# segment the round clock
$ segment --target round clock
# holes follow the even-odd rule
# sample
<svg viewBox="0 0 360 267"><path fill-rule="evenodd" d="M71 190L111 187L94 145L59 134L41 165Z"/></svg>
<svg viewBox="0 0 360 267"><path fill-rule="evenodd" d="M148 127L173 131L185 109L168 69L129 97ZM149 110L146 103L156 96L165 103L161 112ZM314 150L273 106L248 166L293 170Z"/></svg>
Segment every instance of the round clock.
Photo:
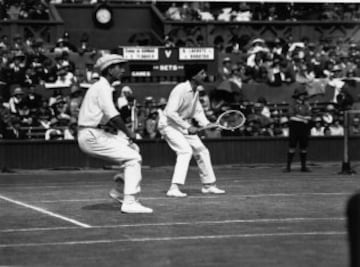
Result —
<svg viewBox="0 0 360 267"><path fill-rule="evenodd" d="M98 6L95 10L94 17L95 22L98 26L107 27L111 25L112 23L112 12L110 8L106 5L100 5L102 6Z"/></svg>

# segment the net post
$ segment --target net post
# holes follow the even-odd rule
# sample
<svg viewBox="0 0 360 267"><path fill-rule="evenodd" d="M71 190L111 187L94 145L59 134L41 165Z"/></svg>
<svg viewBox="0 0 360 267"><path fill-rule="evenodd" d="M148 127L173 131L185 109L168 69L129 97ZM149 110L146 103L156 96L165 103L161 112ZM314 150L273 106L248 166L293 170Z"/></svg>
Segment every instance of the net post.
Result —
<svg viewBox="0 0 360 267"><path fill-rule="evenodd" d="M349 148L348 144L349 138L349 116L351 112L352 111L345 110L344 113L344 142L343 147L344 145L343 155L343 159L341 171L340 170L339 174L346 174L350 175L356 173L351 167L351 165L349 157L349 152L348 148Z"/></svg>

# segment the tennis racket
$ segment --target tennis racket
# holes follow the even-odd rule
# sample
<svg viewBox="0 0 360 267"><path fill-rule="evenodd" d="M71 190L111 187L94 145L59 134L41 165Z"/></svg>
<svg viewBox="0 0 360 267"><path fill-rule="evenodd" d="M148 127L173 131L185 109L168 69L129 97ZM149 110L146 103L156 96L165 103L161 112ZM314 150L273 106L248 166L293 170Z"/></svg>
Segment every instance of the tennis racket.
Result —
<svg viewBox="0 0 360 267"><path fill-rule="evenodd" d="M246 121L246 117L245 116L241 111L237 110L228 110L224 112L217 118L217 119L215 123L208 126L206 126L200 129L203 130L213 128L220 128L224 130L228 130L233 131L243 126Z"/></svg>

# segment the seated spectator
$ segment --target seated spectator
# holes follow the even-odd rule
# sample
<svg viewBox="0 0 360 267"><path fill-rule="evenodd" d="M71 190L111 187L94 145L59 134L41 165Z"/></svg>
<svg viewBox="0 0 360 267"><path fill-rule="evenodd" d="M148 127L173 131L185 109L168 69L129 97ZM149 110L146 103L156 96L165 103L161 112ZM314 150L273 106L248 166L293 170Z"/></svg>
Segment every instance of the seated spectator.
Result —
<svg viewBox="0 0 360 267"><path fill-rule="evenodd" d="M202 21L214 21L215 19L214 15L211 12L210 8L210 4L207 2L194 2L201 6L198 8L198 13L200 17L201 22Z"/></svg>
<svg viewBox="0 0 360 267"><path fill-rule="evenodd" d="M18 109L20 105L24 102L25 97L25 93L23 89L18 85L16 85L15 87L14 85L12 97L9 100L9 108L11 113L16 114L18 113Z"/></svg>
<svg viewBox="0 0 360 267"><path fill-rule="evenodd" d="M262 107L261 114L268 118L271 118L271 113L269 108L268 105L266 98L262 96L261 96L257 99L257 103L263 104L262 105Z"/></svg>
<svg viewBox="0 0 360 267"><path fill-rule="evenodd" d="M280 59L276 57L273 61L271 65L268 69L267 71L268 79L268 84L274 86L280 86L286 81L286 77L284 72L283 72L281 67L280 64Z"/></svg>
<svg viewBox="0 0 360 267"><path fill-rule="evenodd" d="M275 21L279 20L279 16L277 12L276 6L275 5L271 5L268 9L268 12L265 18L265 20L271 21Z"/></svg>
<svg viewBox="0 0 360 267"><path fill-rule="evenodd" d="M331 133L332 136L343 136L344 134L344 127L341 125L340 120L339 118L334 118L334 119L333 123L329 126Z"/></svg>
<svg viewBox="0 0 360 267"><path fill-rule="evenodd" d="M70 87L75 81L76 83L76 78L75 78L74 74L69 71L69 67L70 65L68 63L64 62L62 66L58 69L57 74L57 78L55 82L56 85L60 87L64 86L65 87Z"/></svg>
<svg viewBox="0 0 360 267"><path fill-rule="evenodd" d="M167 47L172 48L176 46L172 37L168 35L166 35L164 39L164 47Z"/></svg>
<svg viewBox="0 0 360 267"><path fill-rule="evenodd" d="M73 84L70 89L69 112L71 116L71 118L77 120L77 119L82 101L84 96L84 92L82 88L77 84Z"/></svg>
<svg viewBox="0 0 360 267"><path fill-rule="evenodd" d="M221 8L221 13L217 16L217 20L220 21L228 22L232 21L232 19L234 15L233 11L231 7Z"/></svg>
<svg viewBox="0 0 360 267"><path fill-rule="evenodd" d="M349 134L352 135L360 135L360 118L358 116L354 116L351 122L350 123Z"/></svg>
<svg viewBox="0 0 360 267"><path fill-rule="evenodd" d="M228 80L231 76L232 72L231 68L232 66L232 62L230 57L225 57L222 62L222 66L220 68L218 72L219 78L221 80Z"/></svg>
<svg viewBox="0 0 360 267"><path fill-rule="evenodd" d="M289 135L289 121L287 117L286 116L282 116L284 117L281 117L279 122L281 127L281 136L288 137Z"/></svg>
<svg viewBox="0 0 360 267"><path fill-rule="evenodd" d="M254 62L246 67L245 75L250 76L252 81L254 81L260 83L266 83L268 80L267 65L265 62L267 59L264 58L264 54L260 53L256 53L254 58Z"/></svg>
<svg viewBox="0 0 360 267"><path fill-rule="evenodd" d="M325 126L324 129L324 136L332 136L331 128L329 126Z"/></svg>
<svg viewBox="0 0 360 267"><path fill-rule="evenodd" d="M19 18L20 11L21 9L20 2L14 1L12 4L11 2L7 10L7 14L10 20L18 20Z"/></svg>
<svg viewBox="0 0 360 267"><path fill-rule="evenodd" d="M181 12L179 6L178 8L175 2L174 1L165 13L166 18L171 19L169 20L180 21L182 20Z"/></svg>
<svg viewBox="0 0 360 267"><path fill-rule="evenodd" d="M324 130L323 123L321 117L316 117L314 121L314 125L315 124L311 129L310 134L312 136L324 136Z"/></svg>
<svg viewBox="0 0 360 267"><path fill-rule="evenodd" d="M189 3L191 4L184 2L180 10L181 17L182 21L195 21L200 20L200 17L197 11L197 10L192 7L192 3Z"/></svg>
<svg viewBox="0 0 360 267"><path fill-rule="evenodd" d="M77 52L77 48L75 44L72 43L70 39L70 35L69 32L64 32L62 39L63 39L63 43L64 47L66 47L70 50L65 52Z"/></svg>
<svg viewBox="0 0 360 267"><path fill-rule="evenodd" d="M325 107L325 110L322 114L322 118L323 122L327 124L328 125L332 124L334 120L335 112L336 112L335 107L333 104L329 104Z"/></svg>
<svg viewBox="0 0 360 267"><path fill-rule="evenodd" d="M133 94L133 90L128 86L121 86L120 93L120 94L117 99L117 106L120 110L123 106L127 106L128 104L128 98L132 97L132 99L134 99Z"/></svg>
<svg viewBox="0 0 360 267"><path fill-rule="evenodd" d="M12 61L10 62L9 63L7 71L7 79L9 84L17 84L24 85L25 80L26 66L26 58L25 54L21 51L17 51L14 56Z"/></svg>
<svg viewBox="0 0 360 267"><path fill-rule="evenodd" d="M3 98L0 95L0 139L15 139L19 137L19 133L18 126L16 123L14 116L10 111L5 105Z"/></svg>
<svg viewBox="0 0 360 267"><path fill-rule="evenodd" d="M239 22L244 21L251 21L252 19L252 15L253 15L251 11L249 6L248 6L246 2L243 2L239 4L239 8L238 12L234 12L233 21Z"/></svg>
<svg viewBox="0 0 360 267"><path fill-rule="evenodd" d="M63 132L63 136L64 140L75 140L77 136L77 123L75 122L71 122L67 128L65 128Z"/></svg>
<svg viewBox="0 0 360 267"><path fill-rule="evenodd" d="M54 53L61 54L64 52L70 52L70 48L67 46L66 45L66 44L63 38L59 38L57 41L53 50Z"/></svg>
<svg viewBox="0 0 360 267"><path fill-rule="evenodd" d="M235 84L239 90L241 90L243 83L243 77L245 77L245 72L244 68L243 68L238 64L233 64L231 68L231 75L229 79L229 81Z"/></svg>
<svg viewBox="0 0 360 267"><path fill-rule="evenodd" d="M26 95L25 99L24 99L31 111L31 112L35 113L41 106L42 104L42 95L41 95L36 92L36 88L34 85L30 85L28 91L27 95Z"/></svg>
<svg viewBox="0 0 360 267"><path fill-rule="evenodd" d="M49 11L47 6L46 5L43 1L37 1L28 12L28 19L35 20L49 20Z"/></svg>
<svg viewBox="0 0 360 267"><path fill-rule="evenodd" d="M161 137L157 128L159 117L157 109L155 109L155 108L151 110L149 115L147 119L145 121L145 127L143 135L144 138L148 138L153 139Z"/></svg>
<svg viewBox="0 0 360 267"><path fill-rule="evenodd" d="M269 125L271 121L270 118L262 114L264 108L264 104L259 102L256 102L253 107L253 112L247 116L247 118L248 120L253 122L256 127L259 131L259 134L262 135L260 132L261 131Z"/></svg>

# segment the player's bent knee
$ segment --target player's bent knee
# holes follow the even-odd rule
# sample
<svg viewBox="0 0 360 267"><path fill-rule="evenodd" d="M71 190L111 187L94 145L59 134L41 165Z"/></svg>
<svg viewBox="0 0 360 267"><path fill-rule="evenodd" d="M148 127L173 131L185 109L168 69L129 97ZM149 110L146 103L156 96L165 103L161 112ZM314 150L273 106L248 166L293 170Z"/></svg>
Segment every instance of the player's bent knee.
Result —
<svg viewBox="0 0 360 267"><path fill-rule="evenodd" d="M209 156L210 154L209 150L204 146L203 147L197 148L194 152L195 155L204 155Z"/></svg>
<svg viewBox="0 0 360 267"><path fill-rule="evenodd" d="M141 157L137 158L139 159L134 159L126 161L123 165L124 167L128 167L133 166L141 165L142 161Z"/></svg>

